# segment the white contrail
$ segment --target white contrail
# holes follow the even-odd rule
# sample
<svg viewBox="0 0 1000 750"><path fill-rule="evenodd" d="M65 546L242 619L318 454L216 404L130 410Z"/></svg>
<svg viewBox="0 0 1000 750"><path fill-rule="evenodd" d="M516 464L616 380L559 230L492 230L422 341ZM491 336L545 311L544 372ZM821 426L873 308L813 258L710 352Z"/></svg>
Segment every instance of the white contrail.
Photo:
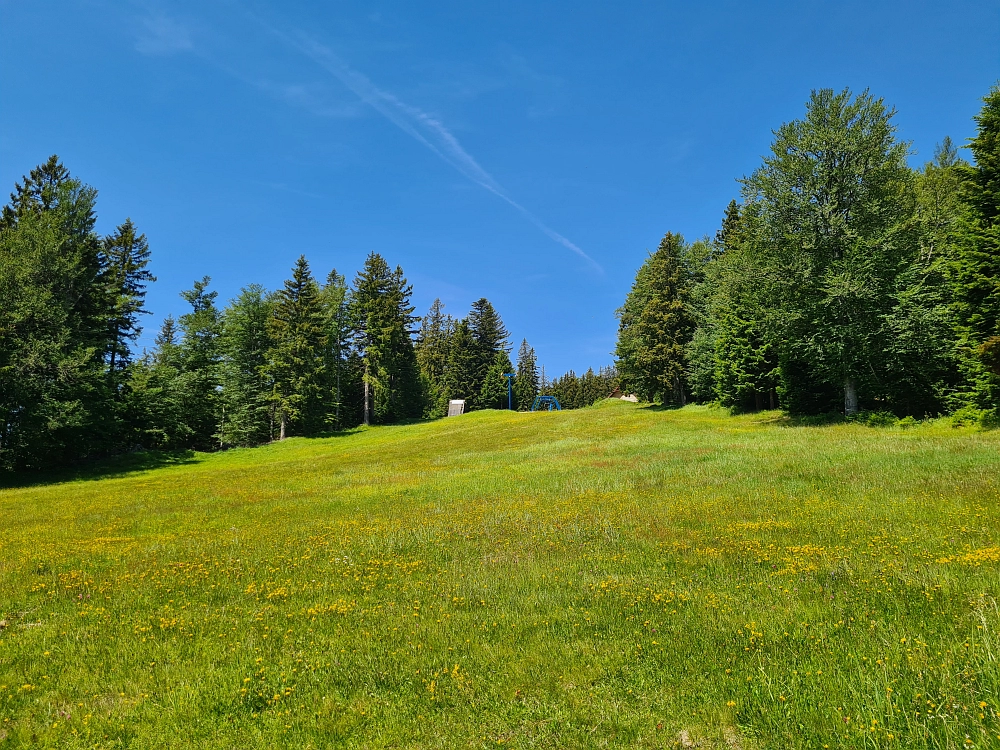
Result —
<svg viewBox="0 0 1000 750"><path fill-rule="evenodd" d="M302 35L296 40L280 35L341 81L345 86L387 119L426 147L470 180L507 202L547 236L580 256L603 274L602 267L569 239L551 229L535 215L510 197L504 189L461 145L451 132L437 119L417 108L406 104L390 93L378 88L363 74L351 68L328 48Z"/></svg>

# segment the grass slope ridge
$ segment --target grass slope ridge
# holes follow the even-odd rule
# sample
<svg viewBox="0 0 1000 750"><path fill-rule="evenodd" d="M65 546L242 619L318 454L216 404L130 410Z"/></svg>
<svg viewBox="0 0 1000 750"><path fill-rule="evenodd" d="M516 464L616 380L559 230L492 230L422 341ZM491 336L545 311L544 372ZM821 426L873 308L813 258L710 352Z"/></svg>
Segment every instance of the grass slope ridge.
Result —
<svg viewBox="0 0 1000 750"><path fill-rule="evenodd" d="M879 431L852 424L792 428L776 414L736 417L698 406L670 412L613 402L585 410L534 414L480 412L445 420L196 457L190 462L118 477L0 490L0 747L330 747L666 747L679 743L707 747L983 747L1000 744L998 611L1000 434L930 426Z"/></svg>

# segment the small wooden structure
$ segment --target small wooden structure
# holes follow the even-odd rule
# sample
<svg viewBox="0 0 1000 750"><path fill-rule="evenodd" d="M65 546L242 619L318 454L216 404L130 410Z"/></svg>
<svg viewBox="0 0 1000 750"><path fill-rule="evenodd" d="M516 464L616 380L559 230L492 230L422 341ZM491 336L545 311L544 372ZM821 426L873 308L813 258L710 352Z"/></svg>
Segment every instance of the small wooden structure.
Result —
<svg viewBox="0 0 1000 750"><path fill-rule="evenodd" d="M448 401L448 408L447 417L455 416L463 414L465 409L465 400L458 399Z"/></svg>

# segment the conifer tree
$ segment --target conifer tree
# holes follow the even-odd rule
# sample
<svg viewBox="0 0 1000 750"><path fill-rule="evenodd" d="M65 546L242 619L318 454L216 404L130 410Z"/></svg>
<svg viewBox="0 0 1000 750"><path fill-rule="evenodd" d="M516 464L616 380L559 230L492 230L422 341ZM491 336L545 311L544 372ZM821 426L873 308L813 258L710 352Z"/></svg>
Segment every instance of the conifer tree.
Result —
<svg viewBox="0 0 1000 750"><path fill-rule="evenodd" d="M683 237L667 232L656 252L649 257L640 269L624 305L617 313L620 321L616 357L624 385L651 402L657 398L682 405L686 397L685 389L686 351L694 330L694 323L689 305L690 282L686 275L683 257Z"/></svg>
<svg viewBox="0 0 1000 750"><path fill-rule="evenodd" d="M363 396L363 419L365 424L390 422L398 419L419 416L423 406L418 372L412 339L412 327L416 320L410 300L412 290L398 265L393 272L380 254L371 253L356 278L351 297L354 345L361 360Z"/></svg>
<svg viewBox="0 0 1000 750"><path fill-rule="evenodd" d="M349 289L344 276L334 269L328 274L326 282L321 291L321 297L324 308L327 341L325 367L328 402L326 420L327 424L336 429L341 429L344 425L347 412L344 402L344 387L349 381L348 363L351 325L349 314L350 310Z"/></svg>
<svg viewBox="0 0 1000 750"><path fill-rule="evenodd" d="M537 365L537 358L534 350L524 338L518 350L517 371L513 386L515 406L518 410L525 411L529 410L539 392L540 383Z"/></svg>
<svg viewBox="0 0 1000 750"><path fill-rule="evenodd" d="M266 371L272 383L271 399L280 440L292 433L307 435L314 434L323 427L322 407L324 370L327 342L326 321L318 287L303 254L296 262L291 279L285 281L284 287L275 294L274 309L269 328L272 346L268 356Z"/></svg>
<svg viewBox="0 0 1000 750"><path fill-rule="evenodd" d="M495 353L493 361L486 373L478 395L476 401L480 408L495 409L508 409L507 379L505 375L514 371L507 352L502 350Z"/></svg>
<svg viewBox="0 0 1000 750"><path fill-rule="evenodd" d="M142 329L139 323L139 315L149 313L144 308L145 290L148 283L155 281L155 277L146 269L151 258L145 234L138 234L130 217L102 242L104 265L103 274L108 293L109 333L108 368L113 380L117 380L117 374L126 367L130 359L131 351L129 344L138 337Z"/></svg>
<svg viewBox="0 0 1000 750"><path fill-rule="evenodd" d="M434 300L427 315L422 318L420 330L415 347L415 354L426 394L425 417L443 416L446 412L447 396L444 390L444 381L455 325L454 319L443 311L444 305L439 298Z"/></svg>
<svg viewBox="0 0 1000 750"><path fill-rule="evenodd" d="M507 354L510 350L509 334L504 325L500 316L490 302L485 298L481 298L473 303L467 320L475 345L476 354L475 369L475 377L478 385L477 391L482 391L488 370L493 366L497 354L501 352Z"/></svg>
<svg viewBox="0 0 1000 750"><path fill-rule="evenodd" d="M975 158L975 166L963 169L966 176L963 197L968 209L954 263L954 308L958 324L958 335L963 374L967 384L963 390L962 401L972 406L993 411L994 419L1000 417L1000 294L1000 84L995 84L984 98L983 107L975 119L979 130L969 146Z"/></svg>
<svg viewBox="0 0 1000 750"><path fill-rule="evenodd" d="M443 384L443 390L447 400L456 399L465 399L465 410L469 411L480 406L478 399L482 385L477 373L480 357L478 343L475 339L467 319L463 319L456 324L450 344L447 364Z"/></svg>
<svg viewBox="0 0 1000 750"><path fill-rule="evenodd" d="M223 312L220 341L221 354L222 416L221 441L224 445L252 446L268 442L271 438L271 398L273 386L268 374L269 355L274 345L271 334L275 300L259 285L253 284L243 289Z"/></svg>
<svg viewBox="0 0 1000 750"><path fill-rule="evenodd" d="M206 291L211 280L207 275L180 295L191 305L191 311L178 319L181 335L178 352L181 368L176 382L171 386L180 405L180 429L174 438L174 447L194 448L204 450L218 447L221 410L218 336L220 332L220 314L215 305L216 291Z"/></svg>

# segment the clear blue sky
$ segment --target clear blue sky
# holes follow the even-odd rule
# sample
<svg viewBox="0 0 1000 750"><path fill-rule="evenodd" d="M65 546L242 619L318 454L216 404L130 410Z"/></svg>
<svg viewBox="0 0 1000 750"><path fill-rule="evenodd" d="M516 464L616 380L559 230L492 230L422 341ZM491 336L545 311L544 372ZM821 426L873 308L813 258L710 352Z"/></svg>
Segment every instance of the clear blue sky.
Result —
<svg viewBox="0 0 1000 750"><path fill-rule="evenodd" d="M912 142L914 165L927 160L944 134L964 144L983 95L1000 74L1000 2L569 2L303 3L57 1L41 3L0 0L0 186L5 191L34 165L56 152L75 175L99 189L99 231L107 232L129 215L149 237L157 281L148 294L147 346L164 314L185 311L178 293L208 274L224 302L249 282L280 286L298 254L305 253L320 279L334 266L352 278L368 251L378 251L408 274L419 314L438 296L459 317L481 295L495 303L517 342L526 336L550 374L611 363L616 327L614 315L646 253L668 229L692 239L715 232L727 202L739 194L736 179L754 170L780 123L801 116L811 88L867 88L898 109L899 136Z"/></svg>

